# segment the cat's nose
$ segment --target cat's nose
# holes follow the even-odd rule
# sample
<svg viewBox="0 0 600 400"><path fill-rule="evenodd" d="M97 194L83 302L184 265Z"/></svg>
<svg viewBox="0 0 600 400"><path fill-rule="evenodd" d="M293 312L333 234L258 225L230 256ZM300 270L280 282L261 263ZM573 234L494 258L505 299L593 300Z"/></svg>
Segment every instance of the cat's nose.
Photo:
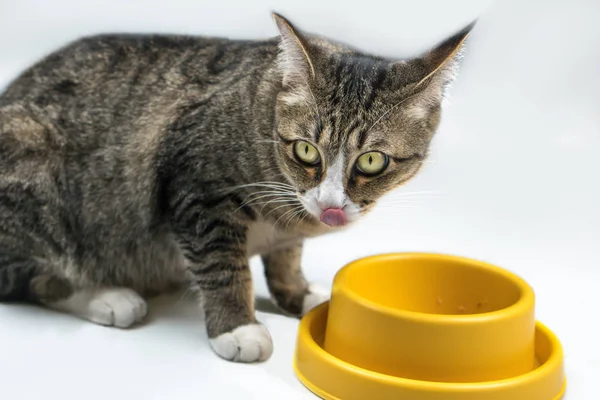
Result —
<svg viewBox="0 0 600 400"><path fill-rule="evenodd" d="M328 209L338 209L342 210L343 209L345 205L343 199L336 199L326 198L324 199L318 199L317 202L318 207L323 211L327 210Z"/></svg>
<svg viewBox="0 0 600 400"><path fill-rule="evenodd" d="M333 227L342 226L346 224L346 218L345 214L343 210L339 208L328 208L322 212L320 218L321 222Z"/></svg>

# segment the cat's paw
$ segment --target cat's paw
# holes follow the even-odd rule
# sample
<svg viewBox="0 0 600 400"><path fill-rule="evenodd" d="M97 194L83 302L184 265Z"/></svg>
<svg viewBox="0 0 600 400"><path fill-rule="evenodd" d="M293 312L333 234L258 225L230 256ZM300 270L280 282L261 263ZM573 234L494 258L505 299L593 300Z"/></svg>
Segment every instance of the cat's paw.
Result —
<svg viewBox="0 0 600 400"><path fill-rule="evenodd" d="M127 328L137 323L142 321L147 314L147 305L143 298L134 291L127 288L106 288L104 289L88 289L77 292L67 299L56 303L51 306L58 309L69 312L79 317L101 325L123 328Z"/></svg>
<svg viewBox="0 0 600 400"><path fill-rule="evenodd" d="M309 292L304 296L302 308L302 315L306 314L307 312L330 299L330 292L325 288L319 285L315 284L309 284Z"/></svg>
<svg viewBox="0 0 600 400"><path fill-rule="evenodd" d="M142 321L147 314L147 303L135 291L125 288L112 288L99 291L90 302L89 309L89 316L92 321L103 325L120 327L121 328L126 328Z"/></svg>
<svg viewBox="0 0 600 400"><path fill-rule="evenodd" d="M248 363L267 360L271 355L273 351L273 346L271 337L267 329L261 324L247 324L239 327L230 332L222 334L210 340L210 344L214 351L221 357L231 361Z"/></svg>

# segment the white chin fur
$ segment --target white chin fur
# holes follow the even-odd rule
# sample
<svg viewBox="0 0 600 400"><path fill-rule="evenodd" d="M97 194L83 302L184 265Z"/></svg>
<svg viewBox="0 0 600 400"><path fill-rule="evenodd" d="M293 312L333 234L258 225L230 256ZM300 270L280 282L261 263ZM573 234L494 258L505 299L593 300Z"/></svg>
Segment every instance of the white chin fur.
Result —
<svg viewBox="0 0 600 400"><path fill-rule="evenodd" d="M352 202L345 194L344 183L344 158L340 155L327 169L327 173L324 181L314 188L307 191L304 195L299 197L308 212L312 214L315 218L320 219L322 212L322 208L336 208L343 209L348 223L356 221L360 216L360 207Z"/></svg>

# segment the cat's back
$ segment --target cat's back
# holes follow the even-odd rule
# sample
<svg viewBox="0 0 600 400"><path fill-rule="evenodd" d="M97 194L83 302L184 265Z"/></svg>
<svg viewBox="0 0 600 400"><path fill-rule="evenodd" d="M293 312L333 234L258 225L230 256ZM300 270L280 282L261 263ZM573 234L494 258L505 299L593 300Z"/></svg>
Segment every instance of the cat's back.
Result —
<svg viewBox="0 0 600 400"><path fill-rule="evenodd" d="M82 38L48 55L28 69L10 84L0 98L0 106L11 103L28 101L40 107L53 103L65 104L75 98L80 103L85 99L103 98L102 104L87 104L106 107L119 101L123 102L126 95L131 100L150 97L153 93L160 93L167 89L180 89L187 85L201 85L218 84L220 79L236 72L245 59L256 57L255 63L266 57L257 57L254 50L262 48L261 56L274 54L276 45L270 41L262 42L240 41L217 38L175 35L117 34L106 34Z"/></svg>

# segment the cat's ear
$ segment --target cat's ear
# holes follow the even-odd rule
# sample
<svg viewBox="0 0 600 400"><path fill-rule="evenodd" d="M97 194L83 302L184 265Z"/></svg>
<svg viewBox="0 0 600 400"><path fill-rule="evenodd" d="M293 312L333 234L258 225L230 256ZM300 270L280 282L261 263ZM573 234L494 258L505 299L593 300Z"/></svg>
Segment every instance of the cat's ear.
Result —
<svg viewBox="0 0 600 400"><path fill-rule="evenodd" d="M277 60L277 64L283 78L283 85L292 88L296 88L304 86L308 86L308 82L314 78L315 74L314 67L309 54L307 45L304 40L291 23L277 13L273 13L273 17L280 34L280 39L279 44L280 52Z"/></svg>
<svg viewBox="0 0 600 400"><path fill-rule="evenodd" d="M475 25L476 21L470 24L435 47L420 57L398 66L400 73L404 72L404 76L410 76L412 81L410 83L416 93L417 98L421 103L440 104L444 97L448 88L454 80L458 72L459 63L463 52L465 41Z"/></svg>

